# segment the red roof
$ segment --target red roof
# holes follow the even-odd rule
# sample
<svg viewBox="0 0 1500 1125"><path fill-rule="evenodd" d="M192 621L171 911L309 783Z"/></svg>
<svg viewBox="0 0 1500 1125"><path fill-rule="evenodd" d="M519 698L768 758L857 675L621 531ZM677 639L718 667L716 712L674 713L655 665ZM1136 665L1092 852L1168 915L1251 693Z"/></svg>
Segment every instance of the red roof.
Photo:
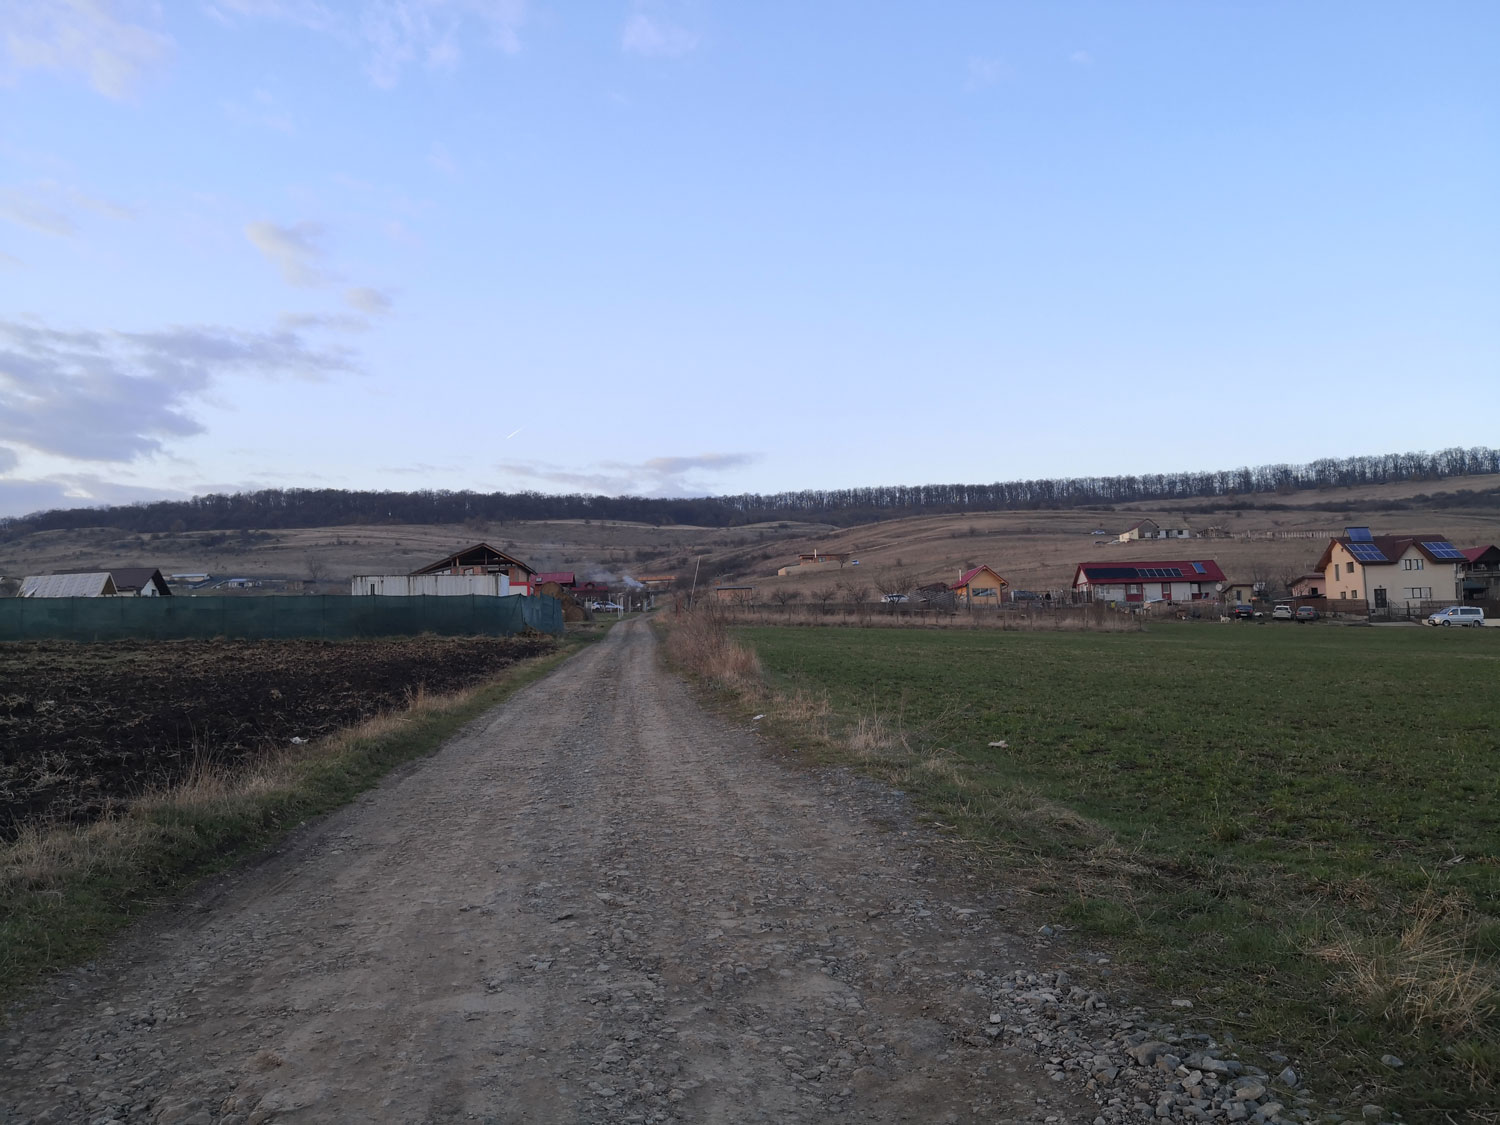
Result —
<svg viewBox="0 0 1500 1125"><path fill-rule="evenodd" d="M538 585L548 582L554 582L563 586L574 586L575 576L574 572L539 572L531 580Z"/></svg>
<svg viewBox="0 0 1500 1125"><path fill-rule="evenodd" d="M956 591L961 589L982 572L988 572L998 579L1002 585L1008 585L1007 581L991 568L986 565L981 565L963 573L952 589Z"/></svg>
<svg viewBox="0 0 1500 1125"><path fill-rule="evenodd" d="M1413 547L1428 560L1440 564L1457 562L1452 557L1442 558L1428 547L1428 543L1447 544L1447 536L1438 533L1371 536L1368 540L1353 540L1346 536L1332 537L1316 565L1325 570L1332 558L1332 552L1335 545L1341 545L1347 550L1354 544L1369 543L1381 553L1382 558L1360 558L1352 551L1358 563L1363 567L1395 565L1407 551Z"/></svg>
<svg viewBox="0 0 1500 1125"><path fill-rule="evenodd" d="M1492 551L1500 555L1500 548L1493 545L1484 545L1463 549L1459 549L1469 563L1476 563Z"/></svg>
<svg viewBox="0 0 1500 1125"><path fill-rule="evenodd" d="M1075 574L1074 587L1082 580L1094 585L1172 581L1221 582L1227 580L1215 560L1189 560L1185 561L1149 561L1080 563Z"/></svg>

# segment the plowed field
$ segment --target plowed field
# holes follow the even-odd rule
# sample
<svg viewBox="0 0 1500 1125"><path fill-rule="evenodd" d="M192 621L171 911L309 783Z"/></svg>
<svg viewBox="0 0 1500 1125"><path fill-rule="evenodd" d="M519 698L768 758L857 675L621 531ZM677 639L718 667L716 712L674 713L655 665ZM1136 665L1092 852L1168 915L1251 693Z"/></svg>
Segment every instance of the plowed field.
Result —
<svg viewBox="0 0 1500 1125"><path fill-rule="evenodd" d="M123 642L91 645L54 642L0 645L0 837L12 837L20 823L36 817L82 822L131 795L181 779L201 760L223 765L246 761L297 738L312 739L403 704L413 692L444 693L479 683L513 662L552 650L547 639L422 637L339 642L315 641Z"/></svg>

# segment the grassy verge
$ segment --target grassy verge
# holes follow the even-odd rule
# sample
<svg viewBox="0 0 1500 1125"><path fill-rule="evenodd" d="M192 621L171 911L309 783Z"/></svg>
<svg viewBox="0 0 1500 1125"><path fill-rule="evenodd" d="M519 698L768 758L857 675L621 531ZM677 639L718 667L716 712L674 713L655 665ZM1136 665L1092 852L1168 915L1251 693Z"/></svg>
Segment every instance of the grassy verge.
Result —
<svg viewBox="0 0 1500 1125"><path fill-rule="evenodd" d="M320 741L295 747L235 773L204 768L179 787L145 797L86 827L27 826L13 843L0 843L0 1004L9 1003L43 975L98 955L109 938L140 915L165 904L203 877L227 869L272 845L309 818L337 808L373 786L394 767L430 754L466 723L549 671L599 633L559 643L556 653L513 664L486 685L446 696L415 695L403 711L385 715Z"/></svg>
<svg viewBox="0 0 1500 1125"><path fill-rule="evenodd" d="M909 791L973 853L1021 875L1052 915L1140 963L1168 996L1192 998L1195 1018L1298 1060L1323 1094L1392 1106L1441 1119L1490 1120L1500 1078L1500 744L1500 633L1172 623L1136 635L750 628L733 631L750 651L719 660L698 641L695 669L739 668L723 681L773 717L795 745L859 767Z"/></svg>

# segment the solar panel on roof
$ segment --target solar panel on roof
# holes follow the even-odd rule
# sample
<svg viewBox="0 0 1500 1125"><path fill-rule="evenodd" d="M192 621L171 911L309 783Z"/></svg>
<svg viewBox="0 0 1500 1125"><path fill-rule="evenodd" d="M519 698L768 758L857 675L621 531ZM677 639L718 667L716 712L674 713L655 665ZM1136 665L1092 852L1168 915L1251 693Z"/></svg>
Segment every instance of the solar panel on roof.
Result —
<svg viewBox="0 0 1500 1125"><path fill-rule="evenodd" d="M1352 542L1372 542L1372 536L1368 527L1346 527L1347 538Z"/></svg>
<svg viewBox="0 0 1500 1125"><path fill-rule="evenodd" d="M1206 567L1200 562L1194 562L1192 565L1196 574L1206 574Z"/></svg>
<svg viewBox="0 0 1500 1125"><path fill-rule="evenodd" d="M1431 553L1435 559L1457 559L1465 557L1452 544L1446 541L1425 541L1420 544Z"/></svg>
<svg viewBox="0 0 1500 1125"><path fill-rule="evenodd" d="M1384 562L1388 561L1380 548L1372 543L1353 542L1347 547L1357 560L1364 562Z"/></svg>
<svg viewBox="0 0 1500 1125"><path fill-rule="evenodd" d="M1171 568L1167 568L1166 575L1172 577L1181 577L1182 573L1181 569L1176 567Z"/></svg>

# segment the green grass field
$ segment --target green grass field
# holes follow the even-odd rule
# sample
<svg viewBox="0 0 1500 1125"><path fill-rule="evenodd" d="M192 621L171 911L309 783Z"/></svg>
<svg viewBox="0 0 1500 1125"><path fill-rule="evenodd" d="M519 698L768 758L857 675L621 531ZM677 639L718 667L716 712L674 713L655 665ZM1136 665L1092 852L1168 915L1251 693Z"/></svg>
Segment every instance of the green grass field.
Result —
<svg viewBox="0 0 1500 1125"><path fill-rule="evenodd" d="M977 850L1021 871L1060 921L1111 942L1149 969L1164 990L1195 999L1195 1013L1261 1046L1301 1057L1325 1094L1365 1085L1361 1097L1418 1112L1463 1111L1494 1103L1500 1071L1500 1037L1496 1009L1500 940L1500 629L1475 631L1274 624L1172 624L1133 634L762 628L736 631L757 650L773 690L798 698L803 732L811 694L832 706L826 753L847 758L915 793L933 819L972 840ZM1380 1064L1387 1053L1406 1061L1398 1070Z"/></svg>

